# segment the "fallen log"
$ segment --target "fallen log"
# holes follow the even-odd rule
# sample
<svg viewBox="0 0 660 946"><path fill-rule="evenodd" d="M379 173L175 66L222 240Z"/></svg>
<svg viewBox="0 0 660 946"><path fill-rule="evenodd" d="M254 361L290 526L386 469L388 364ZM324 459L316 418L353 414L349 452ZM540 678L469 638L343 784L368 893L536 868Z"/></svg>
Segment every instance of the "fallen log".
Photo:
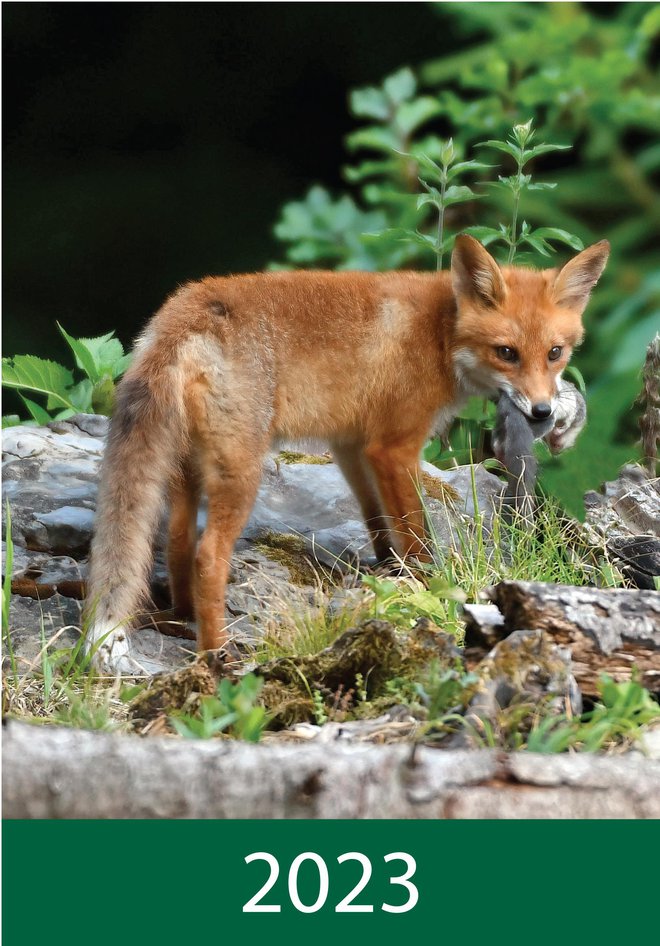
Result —
<svg viewBox="0 0 660 946"><path fill-rule="evenodd" d="M265 819L298 818L660 818L660 763L634 755L612 758L578 755L547 756L521 752L508 754L493 750L447 751L407 746L254 745L219 739L203 742L99 733L8 721L3 740L3 813L5 818L260 818Z"/></svg>
<svg viewBox="0 0 660 946"><path fill-rule="evenodd" d="M489 589L488 596L501 612L504 622L500 632L502 638L517 629L546 630L556 643L571 647L574 675L583 693L589 696L597 695L596 683L600 674L605 672L618 681L629 680L634 666L639 671L641 684L653 691L660 691L660 594L655 591L628 589L608 589L528 582L505 581Z"/></svg>

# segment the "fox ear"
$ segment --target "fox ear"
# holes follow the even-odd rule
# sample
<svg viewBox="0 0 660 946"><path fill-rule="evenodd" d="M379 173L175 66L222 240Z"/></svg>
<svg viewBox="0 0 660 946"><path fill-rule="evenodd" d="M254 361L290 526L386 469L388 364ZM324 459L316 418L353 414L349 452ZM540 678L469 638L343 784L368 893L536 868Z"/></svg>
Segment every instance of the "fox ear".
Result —
<svg viewBox="0 0 660 946"><path fill-rule="evenodd" d="M469 235L463 234L456 237L451 262L451 270L453 291L457 300L467 297L487 307L493 307L502 301L506 294L506 287L500 268L494 259L478 241Z"/></svg>
<svg viewBox="0 0 660 946"><path fill-rule="evenodd" d="M588 303L591 291L597 282L603 271L607 262L611 246L607 240L602 240L581 252L567 263L559 272L555 280L552 290L553 301L561 307L577 309L582 312Z"/></svg>

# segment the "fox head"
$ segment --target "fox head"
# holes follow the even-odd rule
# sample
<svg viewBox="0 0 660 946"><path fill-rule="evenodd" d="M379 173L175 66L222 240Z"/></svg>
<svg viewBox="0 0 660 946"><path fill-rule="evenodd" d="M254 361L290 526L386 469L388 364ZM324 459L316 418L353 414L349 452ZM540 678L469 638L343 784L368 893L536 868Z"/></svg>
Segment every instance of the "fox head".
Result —
<svg viewBox="0 0 660 946"><path fill-rule="evenodd" d="M476 239L461 234L456 240L451 263L452 285L457 307L456 325L453 341L453 360L458 380L466 390L487 394L505 391L526 415L535 419L548 418L557 408L559 380L574 348L583 338L582 315L592 290L604 269L609 255L609 242L603 240L582 251L561 268L538 271L515 267L501 267Z"/></svg>

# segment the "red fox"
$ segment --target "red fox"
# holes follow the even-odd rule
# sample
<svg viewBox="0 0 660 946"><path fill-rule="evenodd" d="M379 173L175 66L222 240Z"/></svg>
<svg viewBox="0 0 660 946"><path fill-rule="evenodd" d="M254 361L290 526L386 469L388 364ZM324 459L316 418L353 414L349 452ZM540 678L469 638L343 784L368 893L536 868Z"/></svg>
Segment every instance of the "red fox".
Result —
<svg viewBox="0 0 660 946"><path fill-rule="evenodd" d="M196 618L200 651L225 645L225 591L233 548L250 514L260 482L263 458L274 439L316 438L326 441L358 500L378 558L425 555L424 518L417 485L419 454L431 431L444 434L469 394L493 395L503 391L531 418L548 418L558 411L562 370L583 334L581 315L608 259L609 244L604 240L579 253L562 268L540 271L499 265L475 238L458 236L449 273L296 271L209 278L182 286L164 304L136 343L133 362L119 386L101 476L87 603L88 649L96 648L95 665L108 670L131 669L127 628L147 594L152 539L167 496L170 504L168 564L173 605L178 615ZM207 495L209 520L198 544L195 519L201 492Z"/></svg>

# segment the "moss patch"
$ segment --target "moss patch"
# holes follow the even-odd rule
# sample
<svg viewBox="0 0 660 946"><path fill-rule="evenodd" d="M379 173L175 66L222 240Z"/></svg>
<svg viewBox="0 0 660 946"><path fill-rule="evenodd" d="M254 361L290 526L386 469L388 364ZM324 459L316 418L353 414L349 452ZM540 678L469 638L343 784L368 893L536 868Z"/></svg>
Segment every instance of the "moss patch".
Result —
<svg viewBox="0 0 660 946"><path fill-rule="evenodd" d="M264 705L273 716L276 727L312 720L314 710L322 706L329 717L333 716L338 704L342 704L344 713L350 707L351 715L363 718L377 716L398 701L396 697L386 693L385 686L390 679L414 675L432 659L448 666L456 661L458 654L453 638L442 632L428 619L420 619L410 632L402 632L387 621L369 619L343 633L332 645L313 655L275 659L261 666L256 671L267 680L262 695Z"/></svg>
<svg viewBox="0 0 660 946"><path fill-rule="evenodd" d="M421 482L428 497L445 502L453 503L461 499L460 495L456 489L449 484L427 472L421 472Z"/></svg>
<svg viewBox="0 0 660 946"><path fill-rule="evenodd" d="M284 450L279 452L278 457L279 462L289 465L296 464L325 465L330 464L333 462L331 457L328 454L316 455L293 451Z"/></svg>
<svg viewBox="0 0 660 946"><path fill-rule="evenodd" d="M291 581L298 585L317 585L319 581L319 575L313 566L308 556L306 542L300 537L292 534L269 532L263 534L255 544L255 548L270 560L283 565L289 570Z"/></svg>
<svg viewBox="0 0 660 946"><path fill-rule="evenodd" d="M139 732L147 725L161 718L165 719L173 710L193 714L199 710L201 697L215 694L220 672L220 664L216 665L202 655L190 665L173 673L157 675L150 680L146 688L139 693L130 703L129 708L132 729Z"/></svg>

